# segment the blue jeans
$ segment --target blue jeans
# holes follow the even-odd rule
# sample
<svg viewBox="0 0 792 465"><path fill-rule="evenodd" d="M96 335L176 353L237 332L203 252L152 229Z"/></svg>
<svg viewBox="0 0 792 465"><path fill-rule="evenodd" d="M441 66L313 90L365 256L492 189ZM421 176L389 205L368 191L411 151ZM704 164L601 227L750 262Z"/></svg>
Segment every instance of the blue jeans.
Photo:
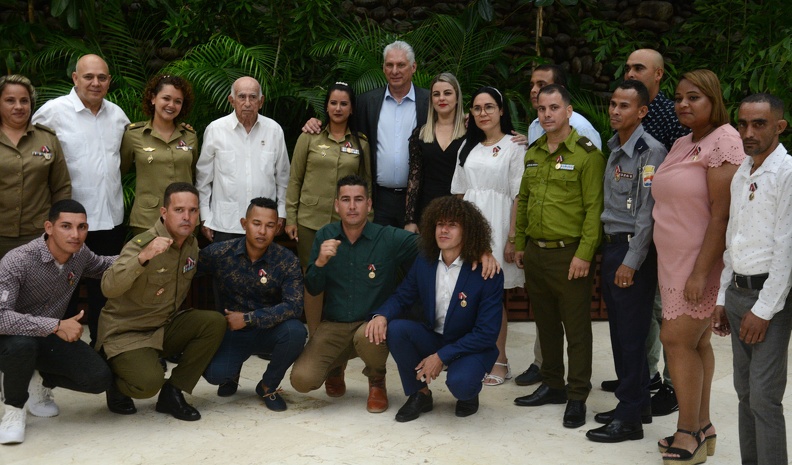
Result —
<svg viewBox="0 0 792 465"><path fill-rule="evenodd" d="M75 391L98 394L108 389L113 381L113 377L110 368L97 352L83 341L68 342L53 334L43 337L37 337L13 335L0 336L0 369L4 374L3 390L5 395L5 403L21 409L28 399L28 386L34 371L38 369L44 381L43 385L49 388L62 387Z"/></svg>
<svg viewBox="0 0 792 465"><path fill-rule="evenodd" d="M239 376L243 364L251 355L271 354L271 359L266 370L262 376L262 383L270 389L278 388L286 372L302 352L307 336L307 331L302 323L296 319L289 319L271 328L246 328L235 331L227 330L222 343L204 373L204 378L211 384L216 385L221 384L234 380Z"/></svg>

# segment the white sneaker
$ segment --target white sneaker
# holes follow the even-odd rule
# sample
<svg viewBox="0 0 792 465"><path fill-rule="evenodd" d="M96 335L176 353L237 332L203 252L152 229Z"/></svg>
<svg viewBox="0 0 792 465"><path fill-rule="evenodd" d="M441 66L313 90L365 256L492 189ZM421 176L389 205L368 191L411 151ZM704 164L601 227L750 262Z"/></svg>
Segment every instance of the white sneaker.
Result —
<svg viewBox="0 0 792 465"><path fill-rule="evenodd" d="M12 444L23 443L25 436L26 416L26 412L24 408L17 408L9 405L5 405L5 413L0 424L0 444Z"/></svg>
<svg viewBox="0 0 792 465"><path fill-rule="evenodd" d="M38 371L34 371L28 388L29 398L27 403L27 407L31 414L38 417L53 417L59 415L59 408L54 401L52 390L43 386L43 380Z"/></svg>

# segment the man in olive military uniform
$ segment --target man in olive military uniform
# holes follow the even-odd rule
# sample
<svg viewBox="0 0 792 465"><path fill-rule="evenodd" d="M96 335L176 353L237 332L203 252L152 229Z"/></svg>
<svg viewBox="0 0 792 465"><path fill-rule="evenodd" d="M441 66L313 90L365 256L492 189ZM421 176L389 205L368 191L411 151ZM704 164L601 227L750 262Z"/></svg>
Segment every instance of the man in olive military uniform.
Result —
<svg viewBox="0 0 792 465"><path fill-rule="evenodd" d="M644 84L636 80L628 80L620 84L611 97L609 109L611 126L617 133L607 142L611 152L605 172L604 183L604 210L601 218L604 228L601 288L608 308L611 342L618 381L615 392L619 402L614 410L597 414L595 420L606 425L587 432L587 437L594 442L618 442L643 438L642 421L651 422L650 383L645 344L653 313L654 290L657 284L657 269L656 252L652 244L653 223L652 214L654 203L651 190L654 173L667 154L665 146L643 130L642 121L648 112L649 92Z"/></svg>
<svg viewBox="0 0 792 465"><path fill-rule="evenodd" d="M97 349L103 351L115 376L115 381L107 396L108 408L115 413L132 414L136 411L130 398L151 398L159 391L156 411L168 413L181 420L192 421L200 419L200 413L185 401L181 391L191 392L222 341L226 328L226 318L214 311L181 309L197 267L198 251L197 240L192 234L198 220L199 207L197 190L189 183L173 183L166 188L161 212L162 218L151 229L135 237L125 245L119 258L102 278L102 290L109 299L100 316ZM158 358L182 354L179 363L172 371L170 378L166 380Z"/></svg>
<svg viewBox="0 0 792 465"><path fill-rule="evenodd" d="M516 405L535 406L551 403L567 403L563 421L565 427L575 428L585 424L586 409L585 404L590 388L592 353L592 336L590 320L591 289L593 282L592 262L601 238L600 216L603 209L603 176L606 159L590 140L581 136L569 125L572 109L568 90L554 83L539 90L537 108L540 122L546 133L530 146L525 156L525 170L518 199L516 223L516 262L526 272L526 290L532 304L544 360L541 369L543 383L533 394L515 399ZM567 336L569 362L568 387L565 391L563 351L565 331Z"/></svg>

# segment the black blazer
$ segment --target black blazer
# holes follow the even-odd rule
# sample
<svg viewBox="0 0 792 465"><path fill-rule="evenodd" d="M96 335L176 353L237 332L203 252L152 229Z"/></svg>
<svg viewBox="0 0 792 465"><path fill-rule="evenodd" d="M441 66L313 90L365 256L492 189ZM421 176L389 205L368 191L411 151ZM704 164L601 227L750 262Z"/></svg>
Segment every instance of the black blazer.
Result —
<svg viewBox="0 0 792 465"><path fill-rule="evenodd" d="M372 186L376 188L377 158L377 133L378 121L385 94L385 87L382 87L366 92L357 97L355 112L355 120L357 129L368 137L369 144L372 179ZM426 123L428 111L428 107L430 103L429 94L428 90L415 86L417 126L420 127Z"/></svg>

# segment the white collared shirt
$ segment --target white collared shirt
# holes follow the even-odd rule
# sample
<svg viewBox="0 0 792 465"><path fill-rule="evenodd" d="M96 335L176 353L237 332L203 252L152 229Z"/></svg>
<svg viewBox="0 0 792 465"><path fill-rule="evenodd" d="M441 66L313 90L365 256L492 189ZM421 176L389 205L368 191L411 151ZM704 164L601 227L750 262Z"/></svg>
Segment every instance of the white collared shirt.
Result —
<svg viewBox="0 0 792 465"><path fill-rule="evenodd" d="M105 99L98 113L94 115L80 100L73 87L70 93L47 102L33 115L32 122L44 125L54 130L63 149L71 180L73 199L79 202L85 207L90 231L109 230L123 222L124 210L120 168L120 147L125 128L130 122L121 108Z"/></svg>
<svg viewBox="0 0 792 465"><path fill-rule="evenodd" d="M386 88L377 126L377 173L373 173L377 184L389 188L405 188L407 184L409 168L409 138L417 123L415 87L411 84L410 90L400 103L392 96L388 86Z"/></svg>
<svg viewBox="0 0 792 465"><path fill-rule="evenodd" d="M438 260L439 261L436 273L436 307L435 314L434 331L440 334L443 334L446 315L453 297L453 293L460 273L463 261L461 256L456 258L449 267L443 262L442 251Z"/></svg>
<svg viewBox="0 0 792 465"><path fill-rule="evenodd" d="M285 204L290 165L283 130L275 121L259 114L249 134L238 120L234 112L211 123L205 131L202 149L196 168L196 186L200 195L200 214L205 226L213 230L228 233L245 234L240 223L252 198L265 197L276 201L278 205L278 217L286 218Z"/></svg>
<svg viewBox="0 0 792 465"><path fill-rule="evenodd" d="M725 292L732 279L732 273L747 275L770 273L751 312L767 321L784 307L785 300L792 284L792 159L781 143L752 175L753 158L746 157L732 178L730 216L726 234L726 250L724 254L724 264L717 304L722 306L725 302ZM751 201L751 184L756 184Z"/></svg>
<svg viewBox="0 0 792 465"><path fill-rule="evenodd" d="M578 113L573 111L572 115L569 120L569 125L575 129L579 135L587 138L600 150L602 150L602 146L601 137L599 133L591 124L587 119ZM538 138L545 134L545 130L542 128L538 118L536 118L529 126L527 137L529 145L533 144Z"/></svg>

